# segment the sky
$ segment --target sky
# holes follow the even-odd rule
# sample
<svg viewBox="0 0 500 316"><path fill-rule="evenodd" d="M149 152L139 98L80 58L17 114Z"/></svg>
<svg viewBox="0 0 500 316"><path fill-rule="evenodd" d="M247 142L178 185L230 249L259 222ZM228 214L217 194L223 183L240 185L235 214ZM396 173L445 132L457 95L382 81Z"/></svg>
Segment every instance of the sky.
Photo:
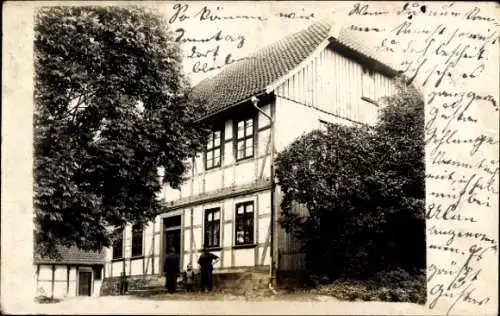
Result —
<svg viewBox="0 0 500 316"><path fill-rule="evenodd" d="M345 24L346 13L353 7L354 2L314 2L310 1L300 2L256 2L243 2L176 2L155 4L155 9L164 14L175 36L180 42L185 58L183 63L184 71L193 85L206 78L214 75L221 70L202 71L206 62L206 68L224 65L227 57L232 60L246 56L250 53L262 47L272 43L290 34L305 28L319 19L327 17L332 18L341 26ZM241 16L242 15L251 16L255 18L224 19L222 20L215 17ZM192 42L201 39L212 39L205 42ZM214 18L218 20L211 21Z"/></svg>

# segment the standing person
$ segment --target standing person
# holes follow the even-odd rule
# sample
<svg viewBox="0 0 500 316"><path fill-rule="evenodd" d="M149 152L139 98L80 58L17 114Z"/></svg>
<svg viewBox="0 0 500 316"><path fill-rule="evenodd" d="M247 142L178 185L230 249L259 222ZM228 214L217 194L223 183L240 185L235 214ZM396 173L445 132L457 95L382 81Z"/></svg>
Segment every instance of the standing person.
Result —
<svg viewBox="0 0 500 316"><path fill-rule="evenodd" d="M192 270L192 265L190 262L187 266L187 268L184 274L185 280L186 291L188 292L192 292L194 283L195 273L193 269Z"/></svg>
<svg viewBox="0 0 500 316"><path fill-rule="evenodd" d="M176 253L174 247L170 247L165 257L164 268L164 272L166 276L166 288L169 293L175 293L176 289L177 278L179 274L179 257Z"/></svg>
<svg viewBox="0 0 500 316"><path fill-rule="evenodd" d="M219 259L219 257L213 254L208 251L207 247L203 247L203 252L198 261L199 266L200 264L201 280L201 291L204 292L206 287L210 292L212 289L212 279L213 263L216 263Z"/></svg>

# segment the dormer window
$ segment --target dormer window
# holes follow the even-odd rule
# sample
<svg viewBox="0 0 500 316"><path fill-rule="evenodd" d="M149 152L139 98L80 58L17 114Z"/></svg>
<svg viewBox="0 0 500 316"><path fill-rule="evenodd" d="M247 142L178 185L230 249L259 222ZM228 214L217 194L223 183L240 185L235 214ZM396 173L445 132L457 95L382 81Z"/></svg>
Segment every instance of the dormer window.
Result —
<svg viewBox="0 0 500 316"><path fill-rule="evenodd" d="M213 130L209 135L206 147L205 154L205 166L206 170L222 166L221 165L222 147L221 145L222 141L222 132L219 128L219 130Z"/></svg>
<svg viewBox="0 0 500 316"><path fill-rule="evenodd" d="M253 157L254 153L254 118L247 118L245 119L236 121L236 160L240 160Z"/></svg>

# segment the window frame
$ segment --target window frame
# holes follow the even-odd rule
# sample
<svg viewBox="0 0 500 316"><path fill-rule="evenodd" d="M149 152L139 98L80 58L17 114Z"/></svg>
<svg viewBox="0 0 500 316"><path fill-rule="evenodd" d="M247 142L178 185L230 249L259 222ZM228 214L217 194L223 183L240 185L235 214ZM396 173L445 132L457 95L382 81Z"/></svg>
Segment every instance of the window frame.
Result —
<svg viewBox="0 0 500 316"><path fill-rule="evenodd" d="M224 139L224 128L220 127L221 128L215 128L211 130L209 139L207 140L207 144L205 144L204 153L204 162L205 170L209 170L222 167ZM212 154L212 164L215 156L214 154L218 151L219 155L219 161L217 165L213 164L209 168L208 163L208 153L211 152ZM214 135L216 132L220 132L219 141L219 145L215 147L215 139ZM212 147L209 149L208 147L211 142Z"/></svg>
<svg viewBox="0 0 500 316"><path fill-rule="evenodd" d="M144 256L144 244L143 246L144 240L144 226L141 224L136 224L132 226L131 239L131 257L140 257ZM138 254L133 251L140 245L140 253ZM140 242L139 242L135 239L139 237L140 235ZM140 231L140 233L137 232Z"/></svg>
<svg viewBox="0 0 500 316"><path fill-rule="evenodd" d="M119 260L124 259L124 230L122 229L120 233L120 237L117 239L113 241L112 252L112 260ZM120 256L117 256L115 252L118 249L120 249ZM116 247L116 245L119 241L120 245L120 247Z"/></svg>
<svg viewBox="0 0 500 316"><path fill-rule="evenodd" d="M375 100L376 96L375 97L376 89L376 84L375 71L367 67L362 67L361 82L361 99L374 105L378 106L378 102ZM370 83L371 89L367 89L367 88L368 83L369 85ZM367 84L366 80L370 80L369 84L368 82ZM370 92L374 92L372 96Z"/></svg>
<svg viewBox="0 0 500 316"><path fill-rule="evenodd" d="M221 248L221 215L222 215L220 207L212 207L214 208L205 209L204 212L203 238L203 245L210 249L211 248ZM217 245L209 243L207 239L208 235L207 233L210 231L213 233L215 227L219 226L218 227L217 234ZM219 215L217 220L212 219L210 222L208 218L210 214L214 214L218 212L218 216Z"/></svg>
<svg viewBox="0 0 500 316"><path fill-rule="evenodd" d="M235 209L234 232L234 238L233 242L235 247L242 246L255 245L255 204L253 200L251 201L247 201L235 204ZM238 242L238 227L240 221L243 221L243 236L244 242ZM247 219L251 219L251 226L250 228L245 224ZM238 208L243 206L243 214L238 214ZM247 212L247 206L252 205L252 212ZM250 239L247 243L246 238L247 233L252 237Z"/></svg>
<svg viewBox="0 0 500 316"><path fill-rule="evenodd" d="M244 117L235 119L233 127L234 131L234 151L235 161L239 161L252 158L255 156L256 147L255 144L256 140L256 136L257 120L255 115L249 115ZM244 150L244 155L241 157L239 157L239 150L238 145L240 141L245 145ZM238 124L243 121L243 137L240 138L238 135ZM246 144L248 139L251 139L251 145L252 151L251 155L246 155L247 148L248 148ZM247 126L246 122L251 120L252 124L252 132L249 134L247 134Z"/></svg>

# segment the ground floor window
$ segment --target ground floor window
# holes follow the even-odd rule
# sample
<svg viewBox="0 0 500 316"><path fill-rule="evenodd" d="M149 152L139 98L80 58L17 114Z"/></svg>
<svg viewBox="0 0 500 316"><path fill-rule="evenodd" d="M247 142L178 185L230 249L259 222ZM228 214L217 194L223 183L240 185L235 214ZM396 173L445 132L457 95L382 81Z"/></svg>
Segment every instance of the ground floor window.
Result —
<svg viewBox="0 0 500 316"><path fill-rule="evenodd" d="M213 209L209 209L205 211L205 225L204 230L205 228L204 245L207 247L220 247L220 208L215 208Z"/></svg>
<svg viewBox="0 0 500 316"><path fill-rule="evenodd" d="M143 227L141 224L137 224L132 227L132 257L142 256L143 254Z"/></svg>
<svg viewBox="0 0 500 316"><path fill-rule="evenodd" d="M246 202L244 203L240 203L236 205L236 210L235 227L236 231L235 236L235 245L239 245L254 244L254 206L253 202Z"/></svg>
<svg viewBox="0 0 500 316"><path fill-rule="evenodd" d="M113 259L119 259L123 258L123 231L121 231L113 243Z"/></svg>

